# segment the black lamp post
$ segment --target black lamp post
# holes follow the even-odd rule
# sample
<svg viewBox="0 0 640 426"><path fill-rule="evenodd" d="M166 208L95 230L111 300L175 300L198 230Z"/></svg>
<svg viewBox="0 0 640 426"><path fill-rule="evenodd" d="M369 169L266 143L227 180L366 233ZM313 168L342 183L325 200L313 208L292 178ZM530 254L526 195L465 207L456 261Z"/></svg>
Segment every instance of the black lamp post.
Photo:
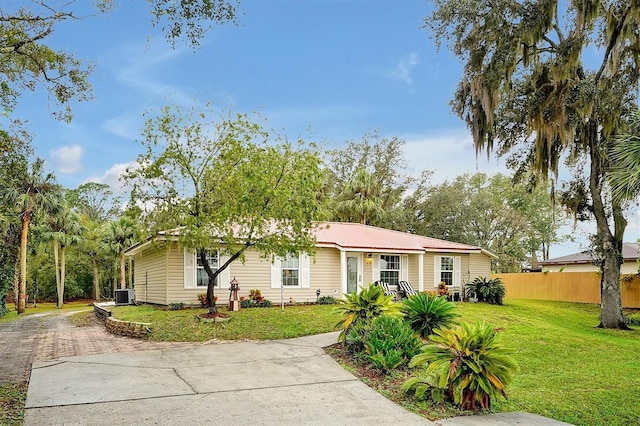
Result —
<svg viewBox="0 0 640 426"><path fill-rule="evenodd" d="M316 304L318 303L320 294L321 294L321 290L319 289L317 289L316 292L316 296L317 296L316 300Z"/></svg>

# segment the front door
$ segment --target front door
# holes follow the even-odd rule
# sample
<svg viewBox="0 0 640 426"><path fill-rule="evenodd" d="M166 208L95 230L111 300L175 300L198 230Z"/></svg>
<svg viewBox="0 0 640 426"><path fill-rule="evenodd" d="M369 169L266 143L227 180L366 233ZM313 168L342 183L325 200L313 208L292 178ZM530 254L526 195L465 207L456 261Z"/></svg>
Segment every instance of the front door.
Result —
<svg viewBox="0 0 640 426"><path fill-rule="evenodd" d="M357 292L357 288L359 279L359 258L357 257L347 256L347 292L348 294Z"/></svg>

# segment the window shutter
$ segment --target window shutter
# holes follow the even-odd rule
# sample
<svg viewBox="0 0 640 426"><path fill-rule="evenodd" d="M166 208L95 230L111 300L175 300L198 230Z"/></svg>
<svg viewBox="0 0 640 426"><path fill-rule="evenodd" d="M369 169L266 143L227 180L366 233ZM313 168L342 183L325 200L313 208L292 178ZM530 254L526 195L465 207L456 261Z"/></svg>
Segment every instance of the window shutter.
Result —
<svg viewBox="0 0 640 426"><path fill-rule="evenodd" d="M185 248L183 251L184 257L184 289L192 288L196 288L196 263L195 252Z"/></svg>
<svg viewBox="0 0 640 426"><path fill-rule="evenodd" d="M441 280L441 270L440 272L441 264L441 256L434 256L434 287L437 287Z"/></svg>
<svg viewBox="0 0 640 426"><path fill-rule="evenodd" d="M461 258L460 256L456 256L455 258L454 256L454 264L453 285L455 286L460 286L461 284Z"/></svg>
<svg viewBox="0 0 640 426"><path fill-rule="evenodd" d="M280 288L282 284L281 269L281 261L280 257L275 256L273 261L271 265L271 288Z"/></svg>
<svg viewBox="0 0 640 426"><path fill-rule="evenodd" d="M230 277L231 273L230 268L231 270L231 265L230 265L218 275L218 288L228 289L231 279ZM219 261L218 263L220 267L229 260L229 256L223 256L219 255Z"/></svg>
<svg viewBox="0 0 640 426"><path fill-rule="evenodd" d="M310 260L308 254L302 252L299 256L301 280L301 288L310 288L310 266L309 268Z"/></svg>
<svg viewBox="0 0 640 426"><path fill-rule="evenodd" d="M372 257L373 261L372 262L372 281L379 281L380 279L380 255L375 253Z"/></svg>
<svg viewBox="0 0 640 426"><path fill-rule="evenodd" d="M404 281L408 281L408 255L402 255L401 258L401 265L400 280Z"/></svg>

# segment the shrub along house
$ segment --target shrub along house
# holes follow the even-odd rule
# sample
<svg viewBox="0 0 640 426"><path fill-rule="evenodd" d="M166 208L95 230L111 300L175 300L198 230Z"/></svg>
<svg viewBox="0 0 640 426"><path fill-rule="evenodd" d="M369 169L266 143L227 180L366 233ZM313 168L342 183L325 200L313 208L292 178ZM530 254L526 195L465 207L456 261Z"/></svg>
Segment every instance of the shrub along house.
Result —
<svg viewBox="0 0 640 426"><path fill-rule="evenodd" d="M434 290L442 280L451 290L459 292L464 284L479 276L489 276L492 254L481 248L412 234L353 223L324 223L315 229L316 251L313 257L303 253L290 254L285 258L275 258L271 261L261 259L256 250L248 249L245 253L245 262L235 261L218 276L216 291L219 303L225 303L229 296L229 283L234 277L240 284L240 295L247 295L250 289L259 289L264 297L276 303L281 301L281 288L286 301L315 302L318 289L321 296L343 297L346 293L354 292L364 285L378 280L387 281L394 290L400 280L408 281L419 291ZM195 253L178 245L176 237L164 237L166 246L160 250L151 238L127 250L126 254L134 258L134 285L137 301L164 305L180 302L190 305L197 304L197 295L206 291L208 278ZM214 269L223 264L226 259L215 251L209 254L209 264Z"/></svg>

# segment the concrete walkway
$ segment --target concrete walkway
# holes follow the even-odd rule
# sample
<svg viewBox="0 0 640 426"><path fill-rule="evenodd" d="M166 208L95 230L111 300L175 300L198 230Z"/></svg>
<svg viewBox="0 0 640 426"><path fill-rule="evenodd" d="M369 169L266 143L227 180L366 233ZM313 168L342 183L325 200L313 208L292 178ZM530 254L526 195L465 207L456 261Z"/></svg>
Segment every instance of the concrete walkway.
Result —
<svg viewBox="0 0 640 426"><path fill-rule="evenodd" d="M404 409L380 395L340 367L321 347L335 343L337 332L321 335L277 341L229 343L126 353L117 353L71 357L33 364L26 404L25 425L126 425L137 424L188 425L214 424L219 425L316 425L332 424L367 425L386 424L423 425L434 424ZM495 424L506 425L556 425L555 421L525 413L506 413L497 415L450 419L439 422L446 426Z"/></svg>

